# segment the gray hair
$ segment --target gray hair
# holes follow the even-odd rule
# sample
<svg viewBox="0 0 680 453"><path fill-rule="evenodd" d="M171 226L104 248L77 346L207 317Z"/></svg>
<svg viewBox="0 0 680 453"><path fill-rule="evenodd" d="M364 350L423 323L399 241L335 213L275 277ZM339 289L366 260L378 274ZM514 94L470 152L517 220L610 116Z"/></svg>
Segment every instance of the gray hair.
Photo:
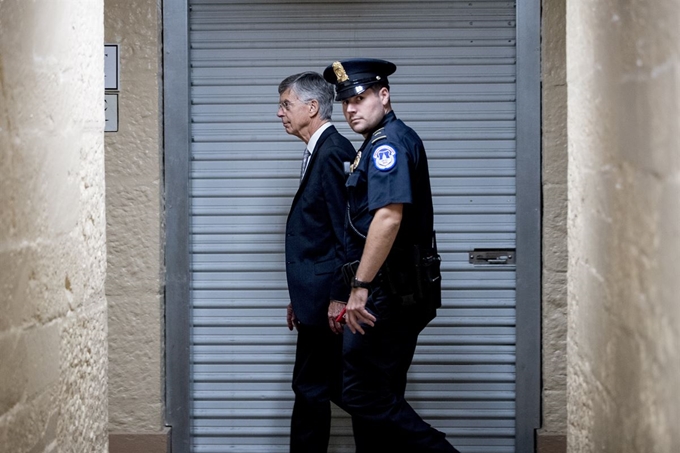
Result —
<svg viewBox="0 0 680 453"><path fill-rule="evenodd" d="M333 85L325 81L321 74L314 72L305 72L292 75L284 79L279 85L278 89L279 95L289 89L296 94L299 99L306 103L312 100L317 100L319 107L319 113L321 118L325 120L330 120L332 115L334 96L334 89Z"/></svg>

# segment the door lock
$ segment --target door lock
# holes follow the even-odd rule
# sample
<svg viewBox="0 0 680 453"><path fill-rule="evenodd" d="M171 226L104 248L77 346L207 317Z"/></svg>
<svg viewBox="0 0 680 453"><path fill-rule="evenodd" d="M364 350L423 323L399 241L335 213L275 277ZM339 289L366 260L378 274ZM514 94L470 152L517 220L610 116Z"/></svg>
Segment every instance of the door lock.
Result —
<svg viewBox="0 0 680 453"><path fill-rule="evenodd" d="M469 253L469 264L493 264L498 265L515 264L515 249L475 249Z"/></svg>

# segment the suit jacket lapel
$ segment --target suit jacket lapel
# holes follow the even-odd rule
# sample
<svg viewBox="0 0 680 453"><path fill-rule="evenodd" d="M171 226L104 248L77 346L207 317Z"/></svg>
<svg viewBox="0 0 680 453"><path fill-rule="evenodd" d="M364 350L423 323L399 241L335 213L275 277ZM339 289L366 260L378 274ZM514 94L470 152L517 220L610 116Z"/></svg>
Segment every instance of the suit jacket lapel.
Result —
<svg viewBox="0 0 680 453"><path fill-rule="evenodd" d="M306 185L314 166L316 161L319 154L318 150L322 147L326 139L332 134L336 132L335 126L330 126L325 130L319 138L312 153L309 161L305 173L294 198L291 208L294 206L298 200Z"/></svg>

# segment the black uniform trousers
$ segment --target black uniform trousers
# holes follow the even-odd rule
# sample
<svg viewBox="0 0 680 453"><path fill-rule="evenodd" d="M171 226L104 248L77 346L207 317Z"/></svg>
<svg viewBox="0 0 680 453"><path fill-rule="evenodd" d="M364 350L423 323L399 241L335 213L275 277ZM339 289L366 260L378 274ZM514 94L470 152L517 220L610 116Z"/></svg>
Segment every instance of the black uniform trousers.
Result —
<svg viewBox="0 0 680 453"><path fill-rule="evenodd" d="M340 403L342 376L342 335L333 334L329 327L310 326L301 324L297 326L298 336L292 385L295 395L295 399L291 421L290 453L323 453L327 451L331 424L331 409L330 402Z"/></svg>
<svg viewBox="0 0 680 453"><path fill-rule="evenodd" d="M402 307L398 301L385 295L379 287L370 293L366 308L378 318L374 327L364 326L365 334L354 334L346 327L343 336L343 401L345 408L353 417L353 425L357 453L372 453L402 451L412 453L454 453L459 452L445 438L445 434L433 428L420 417L406 400L404 396L407 380L407 373L414 355L418 336L429 320L426 314L413 307Z"/></svg>

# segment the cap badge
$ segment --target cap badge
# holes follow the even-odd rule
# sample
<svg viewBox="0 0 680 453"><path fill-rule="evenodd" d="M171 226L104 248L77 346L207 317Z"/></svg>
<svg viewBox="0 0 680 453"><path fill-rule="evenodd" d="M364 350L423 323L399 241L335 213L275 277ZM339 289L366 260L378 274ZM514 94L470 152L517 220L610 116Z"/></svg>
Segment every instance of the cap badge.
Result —
<svg viewBox="0 0 680 453"><path fill-rule="evenodd" d="M336 76L338 84L339 83L344 82L348 80L349 80L349 78L344 68L340 62L338 61L337 61L332 64L333 70Z"/></svg>

